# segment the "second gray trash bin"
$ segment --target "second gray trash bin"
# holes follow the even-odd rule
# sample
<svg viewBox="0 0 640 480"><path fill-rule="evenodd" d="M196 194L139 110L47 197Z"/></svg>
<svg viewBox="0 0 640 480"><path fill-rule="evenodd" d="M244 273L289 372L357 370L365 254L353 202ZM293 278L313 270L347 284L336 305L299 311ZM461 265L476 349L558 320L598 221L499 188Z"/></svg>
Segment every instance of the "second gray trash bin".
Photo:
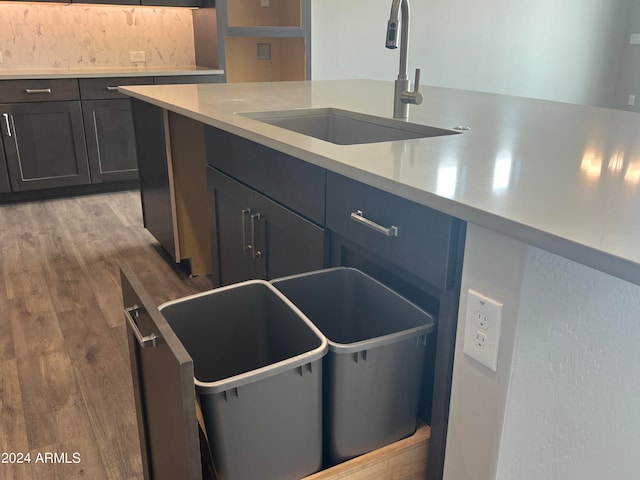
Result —
<svg viewBox="0 0 640 480"><path fill-rule="evenodd" d="M327 338L330 350L324 361L324 380L325 466L330 466L393 442L410 435L415 432L424 361L427 345L427 337L435 328L434 320L430 315L390 289L356 269L339 267L272 280L272 284L296 305L319 329Z"/></svg>
<svg viewBox="0 0 640 480"><path fill-rule="evenodd" d="M201 405L218 480L297 479L321 469L322 429L322 358L327 351L327 341L314 325L288 300L267 282L256 280L228 286L165 303L159 309L193 360L196 390Z"/></svg>

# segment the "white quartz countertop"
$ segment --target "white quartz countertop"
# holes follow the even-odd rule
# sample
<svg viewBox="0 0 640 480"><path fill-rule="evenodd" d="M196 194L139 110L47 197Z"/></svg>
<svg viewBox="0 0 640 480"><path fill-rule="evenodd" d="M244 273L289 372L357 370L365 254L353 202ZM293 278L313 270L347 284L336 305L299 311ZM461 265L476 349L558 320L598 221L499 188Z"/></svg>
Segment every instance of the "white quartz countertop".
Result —
<svg viewBox="0 0 640 480"><path fill-rule="evenodd" d="M333 171L452 215L640 285L640 114L593 107L434 87L420 87L425 97L422 106L410 106L410 122L445 128L467 126L472 129L461 134L430 138L358 145L337 145L295 133L242 116L236 113L316 107L334 107L386 117L392 117L393 82L362 80L124 87L122 91L134 97L244 137Z"/></svg>
<svg viewBox="0 0 640 480"><path fill-rule="evenodd" d="M189 66L181 67L144 67L113 67L91 68L63 68L41 69L0 69L0 80L45 79L68 78L93 78L116 77L164 76L203 75L219 75L224 73L223 70L200 67Z"/></svg>

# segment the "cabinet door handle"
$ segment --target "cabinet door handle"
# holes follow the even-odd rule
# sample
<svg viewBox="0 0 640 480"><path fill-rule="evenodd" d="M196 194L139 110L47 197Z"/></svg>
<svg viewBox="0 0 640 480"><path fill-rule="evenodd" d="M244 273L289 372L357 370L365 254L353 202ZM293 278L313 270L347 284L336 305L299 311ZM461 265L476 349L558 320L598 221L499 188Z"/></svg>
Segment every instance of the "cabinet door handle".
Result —
<svg viewBox="0 0 640 480"><path fill-rule="evenodd" d="M107 86L106 89L108 91L116 91L118 90L118 86Z"/></svg>
<svg viewBox="0 0 640 480"><path fill-rule="evenodd" d="M251 215L251 245L253 246L252 251L252 256L254 259L262 256L261 252L257 250L256 246L255 233L255 224L256 220L260 221L261 217L260 213L256 213Z"/></svg>
<svg viewBox="0 0 640 480"><path fill-rule="evenodd" d="M385 227L365 217L363 211L359 210L350 214L350 218L354 221L363 225L377 232L389 237L398 237L398 227L392 225L389 227Z"/></svg>
<svg viewBox="0 0 640 480"><path fill-rule="evenodd" d="M251 213L251 209L244 209L241 211L242 231L242 249L243 251L247 251L251 249L252 247L251 245L247 244L246 231L246 216L250 214Z"/></svg>
<svg viewBox="0 0 640 480"><path fill-rule="evenodd" d="M6 136L11 137L12 135L11 127L9 119L9 114L5 113L3 113L4 122L3 127L4 125L3 132Z"/></svg>
<svg viewBox="0 0 640 480"><path fill-rule="evenodd" d="M125 316L141 348L152 347L157 347L158 341L161 337L158 337L155 333L145 336L142 335L136 322L134 318L140 318L140 313L144 311L144 309L140 307L134 307L130 308L125 308L124 310Z"/></svg>
<svg viewBox="0 0 640 480"><path fill-rule="evenodd" d="M51 88L31 89L28 88L24 91L28 94L48 94L52 93L52 92Z"/></svg>

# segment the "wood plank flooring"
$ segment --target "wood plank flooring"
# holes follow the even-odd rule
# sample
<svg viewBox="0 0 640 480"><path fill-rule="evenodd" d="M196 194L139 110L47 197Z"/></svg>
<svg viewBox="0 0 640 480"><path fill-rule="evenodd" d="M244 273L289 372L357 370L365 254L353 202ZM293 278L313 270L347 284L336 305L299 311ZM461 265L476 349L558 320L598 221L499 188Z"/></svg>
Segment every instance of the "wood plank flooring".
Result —
<svg viewBox="0 0 640 480"><path fill-rule="evenodd" d="M0 463L0 479L142 479L131 378L123 316L118 265L130 264L158 303L211 288L208 277L188 278L159 247L151 235L143 229L139 192L129 191L0 206L0 452L31 453L31 464ZM70 463L35 462L39 453L43 459L46 453L67 454ZM74 451L80 454L80 463L72 463Z"/></svg>

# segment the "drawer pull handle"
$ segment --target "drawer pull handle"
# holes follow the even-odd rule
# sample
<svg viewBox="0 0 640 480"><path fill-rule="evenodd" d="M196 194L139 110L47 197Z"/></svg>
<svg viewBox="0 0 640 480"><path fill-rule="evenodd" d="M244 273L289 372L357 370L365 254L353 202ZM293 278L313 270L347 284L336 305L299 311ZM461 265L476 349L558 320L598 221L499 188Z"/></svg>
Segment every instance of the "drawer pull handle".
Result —
<svg viewBox="0 0 640 480"><path fill-rule="evenodd" d="M28 94L48 94L52 93L52 92L51 88L31 89L28 88L24 91Z"/></svg>
<svg viewBox="0 0 640 480"><path fill-rule="evenodd" d="M358 210L350 214L351 219L371 229L388 237L398 237L398 227L393 225L389 227L385 227L376 223L371 220L366 218L362 210Z"/></svg>
<svg viewBox="0 0 640 480"><path fill-rule="evenodd" d="M244 209L241 211L242 229L242 249L243 251L247 251L251 249L252 245L247 244L246 229L246 216L250 214L252 210L248 209Z"/></svg>
<svg viewBox="0 0 640 480"><path fill-rule="evenodd" d="M118 86L107 86L106 89L108 91L116 91L118 90Z"/></svg>
<svg viewBox="0 0 640 480"><path fill-rule="evenodd" d="M11 127L9 119L9 114L5 113L3 113L4 123L5 129L3 129L6 136L10 137L12 136Z"/></svg>
<svg viewBox="0 0 640 480"><path fill-rule="evenodd" d="M125 316L141 348L153 347L157 347L159 338L155 333L145 336L142 335L134 318L140 318L140 313L144 311L144 309L136 306L131 308L125 308L124 310Z"/></svg>
<svg viewBox="0 0 640 480"><path fill-rule="evenodd" d="M251 215L251 234L252 256L254 258L261 258L262 254L261 252L257 250L256 246L255 233L255 224L256 220L260 221L261 217L260 213L256 213Z"/></svg>

